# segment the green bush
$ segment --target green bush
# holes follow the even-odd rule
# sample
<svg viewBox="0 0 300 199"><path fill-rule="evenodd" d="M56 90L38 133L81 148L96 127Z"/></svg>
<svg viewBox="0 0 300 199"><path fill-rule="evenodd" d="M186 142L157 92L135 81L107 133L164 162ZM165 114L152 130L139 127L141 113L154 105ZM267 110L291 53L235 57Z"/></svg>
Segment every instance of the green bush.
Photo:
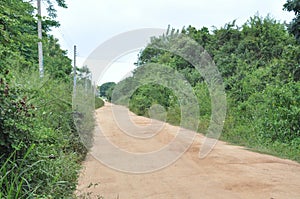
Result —
<svg viewBox="0 0 300 199"><path fill-rule="evenodd" d="M79 163L85 156L87 150L83 145L74 123L71 99L72 86L63 80L54 79L45 77L42 80L36 72L24 71L20 73L16 71L12 71L2 77L0 101L1 99L1 118L0 122L5 125L1 125L1 152L5 152L1 155L2 170L11 170L20 177L16 178L13 176L9 178L5 177L6 187L13 187L14 191L18 191L15 184L20 184L18 189L23 190L22 198L31 197L33 193L35 198L66 198L72 195L76 187L77 178L80 167ZM3 197L9 197L6 189L0 191ZM34 144L34 150L25 151ZM30 172L28 168L33 168ZM13 181L8 179L13 177ZM17 163L22 161L22 164ZM23 173L24 170L28 171Z"/></svg>
<svg viewBox="0 0 300 199"><path fill-rule="evenodd" d="M101 98L97 97L95 97L95 109L102 108L100 107L104 106L104 102Z"/></svg>
<svg viewBox="0 0 300 199"><path fill-rule="evenodd" d="M24 155L24 149L32 143L32 139L31 130L33 127L32 123L34 119L34 108L33 104L28 101L28 96L25 95L23 87L15 83L13 79L12 73L7 70L4 74L0 74L0 112L0 150L3 154L2 158L8 157L6 156L16 150L17 152L17 156L21 156Z"/></svg>
<svg viewBox="0 0 300 199"><path fill-rule="evenodd" d="M167 121L173 124L179 125L182 118L180 103L172 100L172 96L161 87L155 84L159 79L153 77L160 77L160 72L164 70L163 74L169 74L167 68L175 70L186 79L185 84L191 86L197 98L200 111L200 118L192 118L187 115L183 119L188 121L183 126L188 128L198 120L198 131L203 133L207 130L211 117L211 97L204 80L193 66L182 57L158 48L188 50L187 42L182 42L180 33L192 38L207 50L222 75L227 97L227 115L223 132L221 138L229 142L245 146L260 151L269 153L299 161L300 155L299 143L300 131L300 125L299 121L300 115L300 56L299 46L293 36L288 33L285 26L269 16L264 18L256 15L250 18L246 23L239 27L233 22L210 32L206 27L199 29L189 26L181 30L169 29L165 35L158 37L152 38L150 43L140 54L138 62L140 66L135 69L132 76L122 81L116 85L117 91L115 95L116 102L127 106L126 99L130 98L129 109L140 115L148 116L148 110L154 104L159 104L167 110ZM141 86L130 96L129 89L135 88L136 82L149 76L142 74L156 74L151 78L155 81L151 84ZM175 82L182 91L185 87L181 87L179 76L172 76L167 82ZM201 57L200 53L192 49L189 55ZM186 105L191 103L186 96ZM190 107L189 110L196 110L196 107ZM159 66L160 71L155 66Z"/></svg>
<svg viewBox="0 0 300 199"><path fill-rule="evenodd" d="M252 117L255 118L258 136L265 140L269 142L273 142L277 141L283 143L289 143L296 139L300 138L300 125L299 121L300 115L300 82L290 82L281 86L275 85L269 85L262 93L253 94L249 100L249 106L256 108L252 108Z"/></svg>
<svg viewBox="0 0 300 199"><path fill-rule="evenodd" d="M0 31L0 153L0 198L70 198L75 190L80 160L84 158L87 150L83 145L75 125L74 114L72 107L72 88L70 75L72 70L71 61L67 56L67 52L61 49L57 39L48 34L50 28L59 24L48 17L43 18L43 37L45 78L39 78L38 70L37 41L35 8L30 2L22 1L0 1L1 26Z"/></svg>

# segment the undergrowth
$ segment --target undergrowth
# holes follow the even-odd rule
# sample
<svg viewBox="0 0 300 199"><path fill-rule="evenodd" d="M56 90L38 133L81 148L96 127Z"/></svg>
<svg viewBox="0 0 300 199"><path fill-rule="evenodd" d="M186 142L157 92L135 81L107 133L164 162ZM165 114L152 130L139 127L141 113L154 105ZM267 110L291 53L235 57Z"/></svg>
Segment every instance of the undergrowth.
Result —
<svg viewBox="0 0 300 199"><path fill-rule="evenodd" d="M72 109L72 85L63 81L47 77L40 79L37 73L30 71L7 71L7 74L1 76L1 82L0 87L1 95L1 136L0 143L1 151L0 160L1 164L0 191L0 198L68 198L72 197L76 187L80 164L86 155L87 149L82 143L79 133L75 125L74 116L75 112ZM93 120L91 120L87 129L92 131L93 127ZM88 113L79 113L82 115L88 115Z"/></svg>

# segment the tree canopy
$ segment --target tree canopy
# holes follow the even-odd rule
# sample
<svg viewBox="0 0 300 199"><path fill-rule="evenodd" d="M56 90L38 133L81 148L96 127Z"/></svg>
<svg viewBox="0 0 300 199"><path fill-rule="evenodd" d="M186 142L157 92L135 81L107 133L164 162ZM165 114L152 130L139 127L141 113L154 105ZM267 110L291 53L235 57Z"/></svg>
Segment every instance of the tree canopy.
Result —
<svg viewBox="0 0 300 199"><path fill-rule="evenodd" d="M284 10L286 10L290 12L294 12L295 16L295 17L289 25L288 28L291 33L295 36L299 43L300 43L300 0L287 0L287 1L284 5Z"/></svg>
<svg viewBox="0 0 300 199"><path fill-rule="evenodd" d="M200 56L201 52L187 46L187 41L180 35L186 35L203 47L210 55L222 76L227 95L228 107L227 118L222 136L226 140L256 148L263 146L270 152L299 160L300 128L299 124L300 112L300 47L293 35L289 34L285 26L269 16L263 18L255 15L241 26L237 26L234 21L223 26L209 31L207 27L198 28L190 26L181 30L169 29L167 33L159 37L152 38L150 43L140 54L138 62L140 66L133 72L133 76L122 81L116 85L115 96L115 102L126 105L137 114L149 116L148 112L154 104L158 104L164 107L167 112L167 121L174 124L180 124L182 103L178 99L173 90L157 84L154 77L161 75L153 70L152 73L154 82L140 85L137 90L135 86L139 80L139 75L152 70L146 67L152 67L151 63L159 64L162 68L167 67L174 69L184 76L188 84L192 87L200 108L199 131L205 133L209 124L211 112L211 97L206 82L193 64L178 54L174 54L174 49L185 51L192 57ZM178 85L179 79L174 76L173 80ZM292 152L287 153L288 149ZM134 90L133 94L130 89Z"/></svg>
<svg viewBox="0 0 300 199"><path fill-rule="evenodd" d="M110 102L112 95L112 93L116 84L115 82L105 82L107 83L103 83L99 88L99 93L101 97L106 97Z"/></svg>

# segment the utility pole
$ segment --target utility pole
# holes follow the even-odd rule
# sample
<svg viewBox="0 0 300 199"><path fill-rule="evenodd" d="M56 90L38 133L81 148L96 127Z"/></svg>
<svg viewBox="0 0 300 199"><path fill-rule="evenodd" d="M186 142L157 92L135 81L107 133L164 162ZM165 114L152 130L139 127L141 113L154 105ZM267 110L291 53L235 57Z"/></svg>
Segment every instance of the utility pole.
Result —
<svg viewBox="0 0 300 199"><path fill-rule="evenodd" d="M44 72L43 59L43 55L42 38L42 23L41 6L41 0L37 0L38 14L38 41L39 39L38 44L38 49L39 65L39 69L40 77L43 78L44 76Z"/></svg>
<svg viewBox="0 0 300 199"><path fill-rule="evenodd" d="M73 94L75 98L76 94L76 45L74 45L74 60L73 71L74 75L73 88Z"/></svg>

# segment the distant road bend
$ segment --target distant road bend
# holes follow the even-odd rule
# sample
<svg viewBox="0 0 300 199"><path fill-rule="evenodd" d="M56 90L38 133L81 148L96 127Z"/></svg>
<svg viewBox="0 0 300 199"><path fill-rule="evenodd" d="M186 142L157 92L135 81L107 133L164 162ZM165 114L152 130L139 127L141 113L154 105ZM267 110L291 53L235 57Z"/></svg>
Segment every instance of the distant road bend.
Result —
<svg viewBox="0 0 300 199"><path fill-rule="evenodd" d="M292 161L253 152L246 150L242 147L229 145L221 141L218 142L216 146L208 156L204 159L199 159L199 148L203 142L205 136L198 134L192 145L188 150L181 158L166 168L153 172L145 174L130 174L114 170L104 165L90 154L94 152L99 152L97 149L97 140L102 139L96 131L95 133L95 143L90 153L83 164L83 168L79 178L77 195L82 195L90 192L91 198L97 198L97 196L102 196L106 199L172 199L176 198L181 199L200 199L204 198L222 199L226 198L257 199L293 199L300 198L300 164ZM112 104L106 103L105 106L96 111L97 122L105 133L106 138L119 147L125 150L135 152L149 152L157 150L169 143L172 140L174 129L178 128L165 123L164 127L157 135L149 139L139 140L128 136L121 131L115 122L111 108ZM150 119L138 116L130 112L131 120L138 124L145 125L150 123ZM109 151L104 151L101 153L109 153Z"/></svg>

